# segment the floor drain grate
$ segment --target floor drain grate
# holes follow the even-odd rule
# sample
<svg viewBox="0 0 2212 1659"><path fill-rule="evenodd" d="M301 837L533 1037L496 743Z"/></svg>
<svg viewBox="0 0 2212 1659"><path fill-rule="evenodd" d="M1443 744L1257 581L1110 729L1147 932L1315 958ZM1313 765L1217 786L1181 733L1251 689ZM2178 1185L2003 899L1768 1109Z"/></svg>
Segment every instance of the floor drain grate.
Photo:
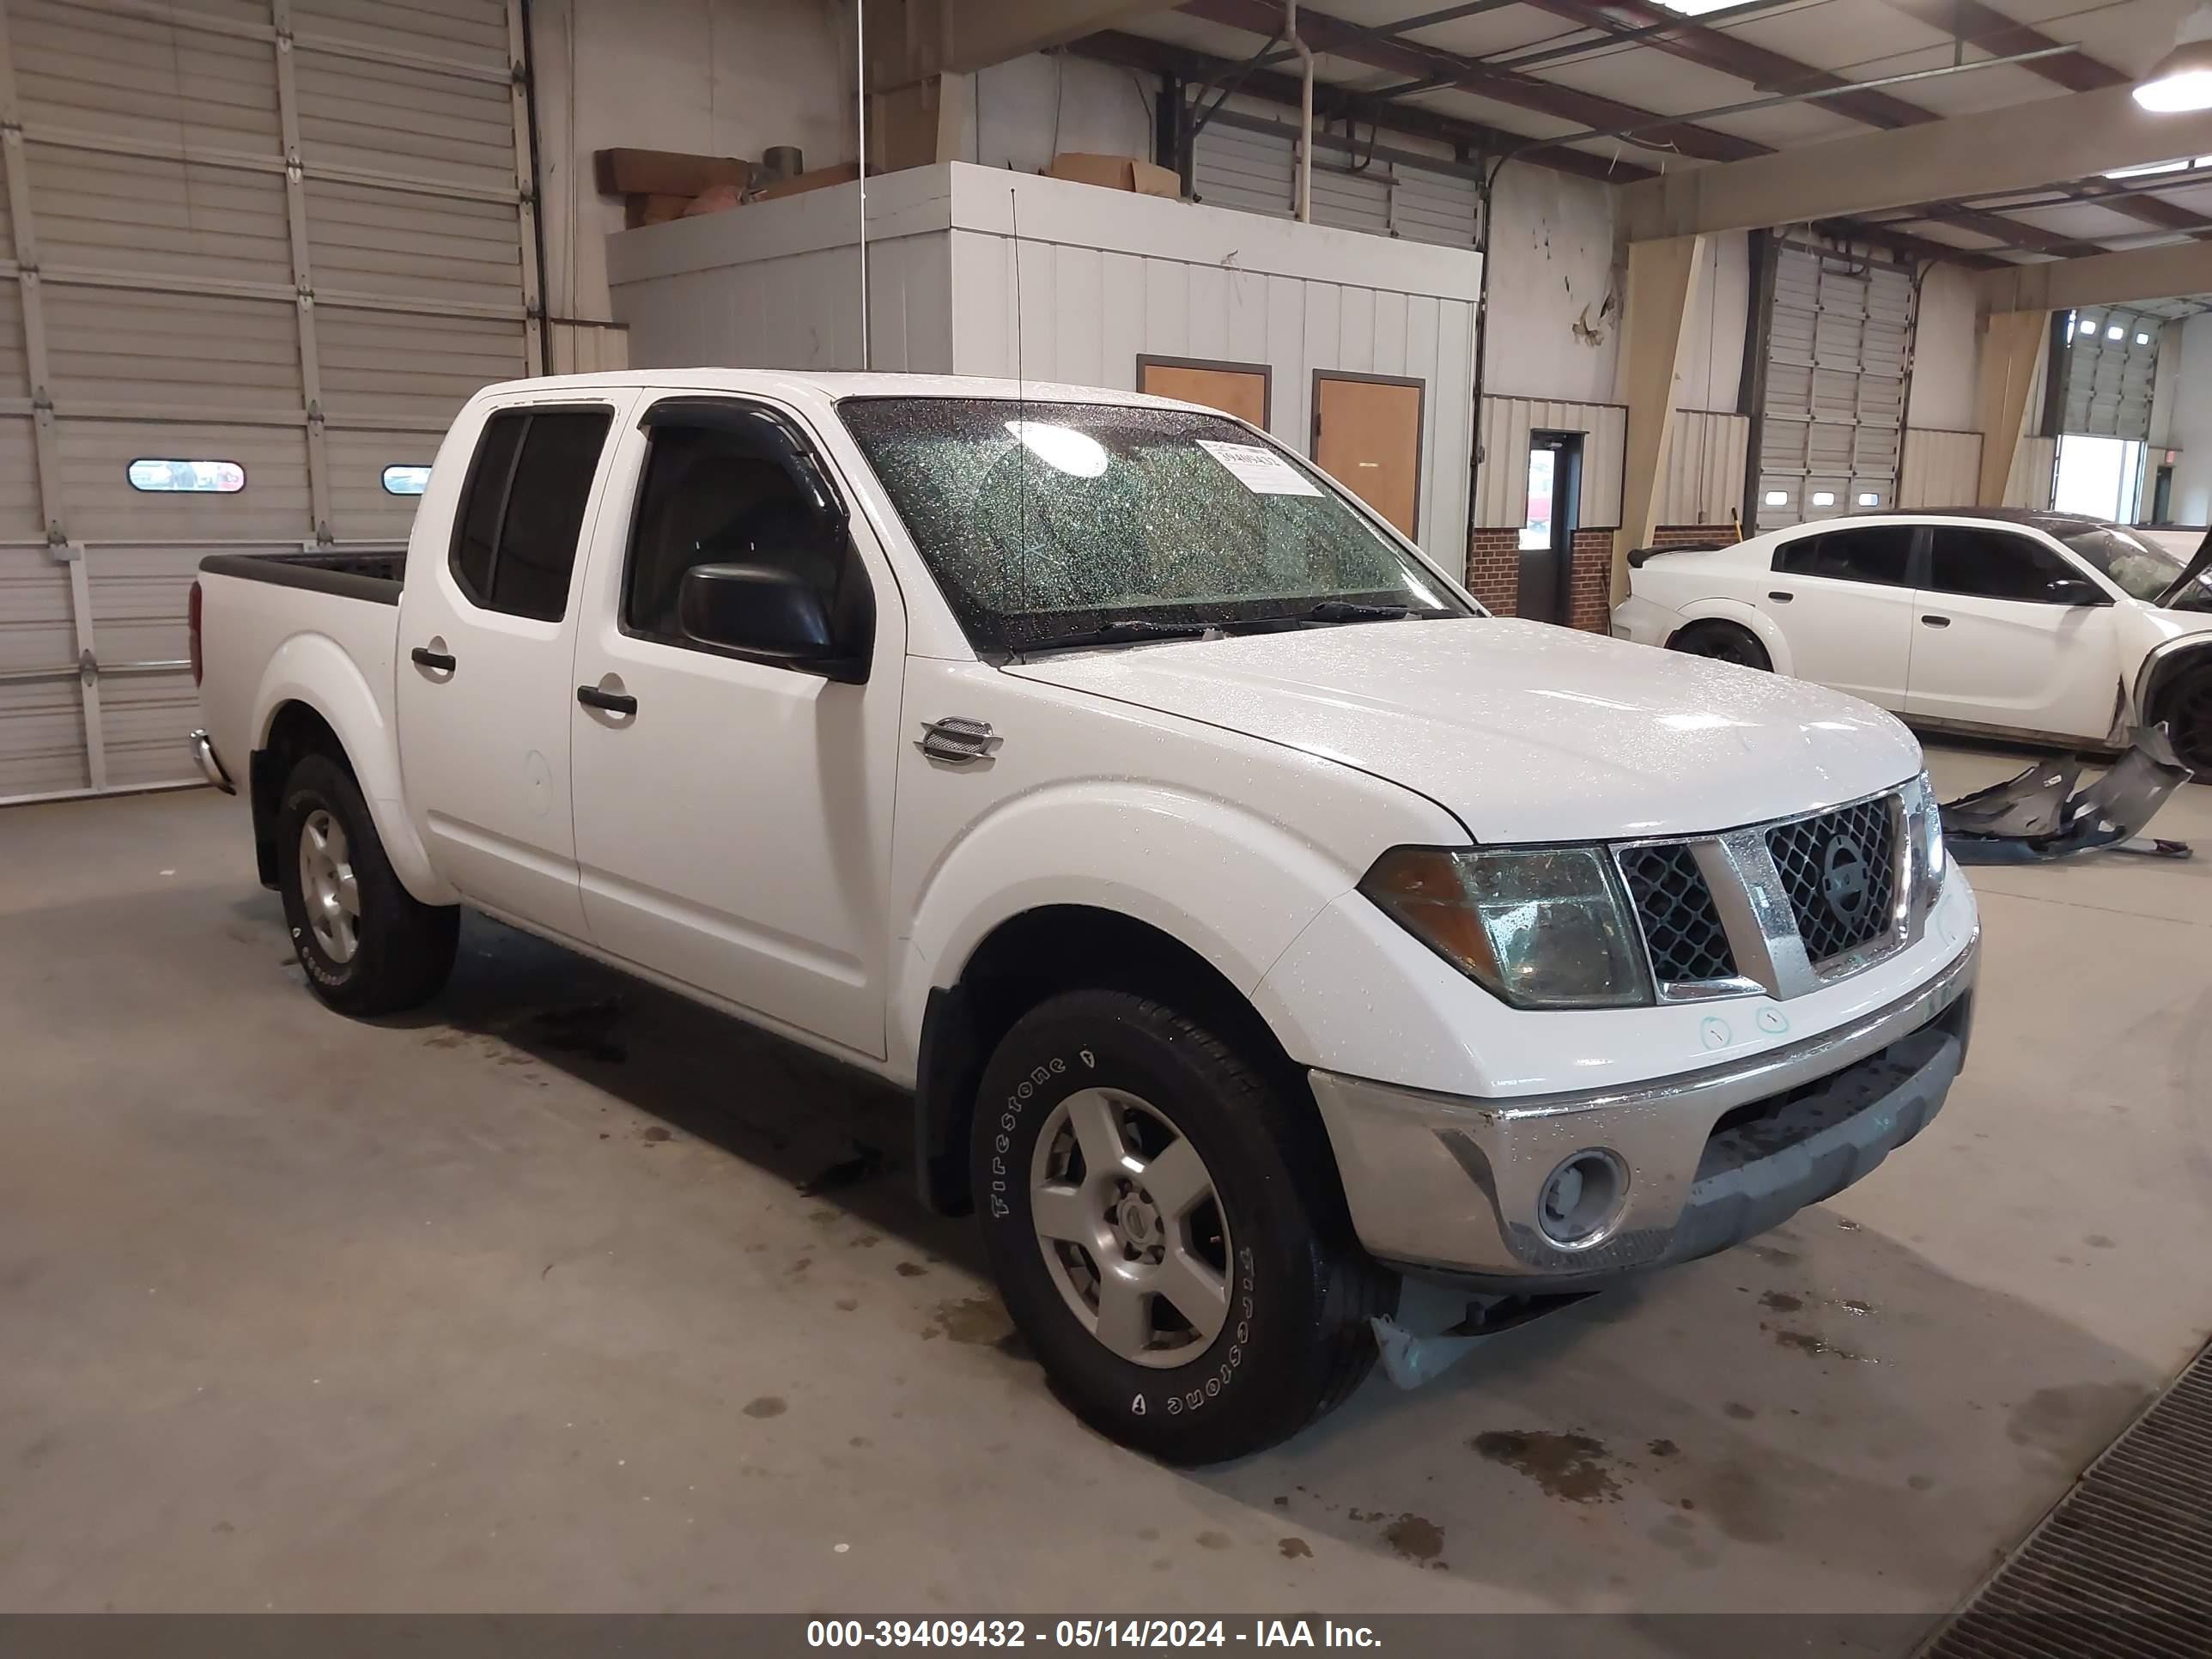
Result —
<svg viewBox="0 0 2212 1659"><path fill-rule="evenodd" d="M1923 1659L2155 1659L2212 1654L2212 1347L2206 1348L2155 1403L2107 1449L2012 1557L1924 1649Z"/></svg>

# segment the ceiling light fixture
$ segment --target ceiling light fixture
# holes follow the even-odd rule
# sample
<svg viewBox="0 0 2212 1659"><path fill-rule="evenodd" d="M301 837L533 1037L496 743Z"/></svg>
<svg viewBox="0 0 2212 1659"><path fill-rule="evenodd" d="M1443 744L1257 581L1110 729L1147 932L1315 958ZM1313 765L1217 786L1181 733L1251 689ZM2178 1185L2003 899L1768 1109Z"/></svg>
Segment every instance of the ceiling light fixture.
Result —
<svg viewBox="0 0 2212 1659"><path fill-rule="evenodd" d="M2108 180L2120 180L2191 170L2198 164L2187 158L2130 166L2106 172L2102 176Z"/></svg>
<svg viewBox="0 0 2212 1659"><path fill-rule="evenodd" d="M2212 0L2203 0L2179 27L2175 46L2133 90L2134 100L2147 111L2163 113L2212 109Z"/></svg>

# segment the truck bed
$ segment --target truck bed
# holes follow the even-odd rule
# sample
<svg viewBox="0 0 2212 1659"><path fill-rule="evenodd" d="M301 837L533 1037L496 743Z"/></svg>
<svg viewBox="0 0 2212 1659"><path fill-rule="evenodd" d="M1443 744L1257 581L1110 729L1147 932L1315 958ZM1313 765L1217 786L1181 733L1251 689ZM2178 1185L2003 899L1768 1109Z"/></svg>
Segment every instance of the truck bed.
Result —
<svg viewBox="0 0 2212 1659"><path fill-rule="evenodd" d="M201 572L392 605L398 604L406 555L404 549L386 551L307 552L271 555L231 554L210 556L202 561Z"/></svg>

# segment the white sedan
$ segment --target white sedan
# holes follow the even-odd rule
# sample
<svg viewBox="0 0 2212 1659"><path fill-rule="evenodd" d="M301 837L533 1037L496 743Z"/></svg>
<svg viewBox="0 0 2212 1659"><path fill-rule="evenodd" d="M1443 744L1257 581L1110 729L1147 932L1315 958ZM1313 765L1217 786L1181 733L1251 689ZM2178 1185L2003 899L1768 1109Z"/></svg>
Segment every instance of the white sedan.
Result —
<svg viewBox="0 0 2212 1659"><path fill-rule="evenodd" d="M2202 775L2212 776L2212 584L2205 553L2176 556L2168 539L2066 514L1992 509L1854 516L1791 526L1714 550L1644 550L1631 556L1631 595L1614 611L1613 633L1620 637L1796 676L1856 695L1921 726L2070 744L2118 744L2131 724L2166 721L2179 757Z"/></svg>

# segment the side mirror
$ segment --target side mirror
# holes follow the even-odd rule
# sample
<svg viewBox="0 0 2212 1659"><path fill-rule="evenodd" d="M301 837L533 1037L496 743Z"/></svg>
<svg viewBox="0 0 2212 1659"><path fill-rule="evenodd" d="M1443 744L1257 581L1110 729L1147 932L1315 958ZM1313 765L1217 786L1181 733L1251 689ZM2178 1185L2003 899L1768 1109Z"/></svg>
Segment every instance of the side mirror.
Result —
<svg viewBox="0 0 2212 1659"><path fill-rule="evenodd" d="M2050 602L2070 606L2105 605L2110 603L2107 596L2094 583L2082 577L2065 576L2052 579L2047 585L2047 598Z"/></svg>
<svg viewBox="0 0 2212 1659"><path fill-rule="evenodd" d="M789 569L756 562L698 565L687 571L678 593L678 623L685 635L701 643L760 660L821 673L832 679L856 683L866 678L866 654L855 655L837 636L819 589Z"/></svg>

